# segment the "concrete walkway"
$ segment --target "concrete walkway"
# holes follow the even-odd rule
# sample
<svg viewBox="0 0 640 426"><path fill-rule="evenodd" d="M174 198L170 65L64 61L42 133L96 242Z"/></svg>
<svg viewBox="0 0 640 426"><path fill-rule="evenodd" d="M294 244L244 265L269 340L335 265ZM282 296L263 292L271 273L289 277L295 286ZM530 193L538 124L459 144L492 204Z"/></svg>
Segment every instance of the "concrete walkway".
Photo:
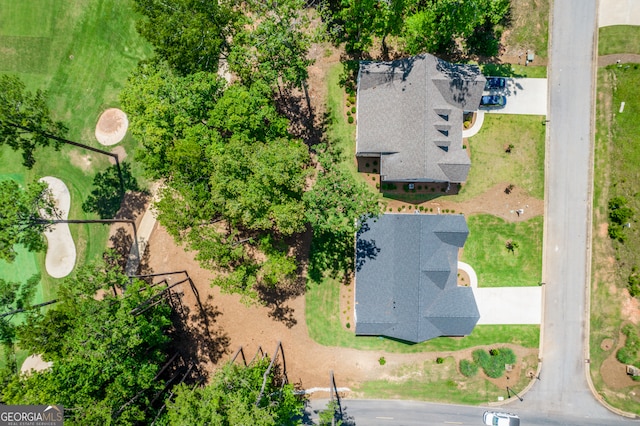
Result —
<svg viewBox="0 0 640 426"><path fill-rule="evenodd" d="M458 268L468 274L480 316L477 325L490 324L540 324L542 313L542 287L498 287L478 288L478 281L476 273L470 265L459 261Z"/></svg>
<svg viewBox="0 0 640 426"><path fill-rule="evenodd" d="M475 121L472 126L468 129L463 129L462 134L463 138L468 138L473 136L477 134L480 130L482 126L484 121L484 117L485 113L481 110L477 110L475 113Z"/></svg>
<svg viewBox="0 0 640 426"><path fill-rule="evenodd" d="M598 21L598 26L601 27L617 25L640 25L640 0L599 0Z"/></svg>
<svg viewBox="0 0 640 426"><path fill-rule="evenodd" d="M160 187L160 183L153 183L150 190L152 198L148 208L145 211L137 230L137 239L136 244L132 244L125 271L128 276L135 275L140 264L140 259L144 255L148 242L156 224L157 217L155 209L153 207L154 203L158 201L158 191Z"/></svg>

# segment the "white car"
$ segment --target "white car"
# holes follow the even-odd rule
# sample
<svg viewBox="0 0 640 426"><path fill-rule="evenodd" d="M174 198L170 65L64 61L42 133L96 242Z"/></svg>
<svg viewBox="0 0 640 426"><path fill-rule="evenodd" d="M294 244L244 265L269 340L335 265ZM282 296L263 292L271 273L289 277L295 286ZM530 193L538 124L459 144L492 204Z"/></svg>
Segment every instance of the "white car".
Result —
<svg viewBox="0 0 640 426"><path fill-rule="evenodd" d="M500 412L494 412L486 411L483 416L484 424L490 426L520 426L520 418L516 414Z"/></svg>

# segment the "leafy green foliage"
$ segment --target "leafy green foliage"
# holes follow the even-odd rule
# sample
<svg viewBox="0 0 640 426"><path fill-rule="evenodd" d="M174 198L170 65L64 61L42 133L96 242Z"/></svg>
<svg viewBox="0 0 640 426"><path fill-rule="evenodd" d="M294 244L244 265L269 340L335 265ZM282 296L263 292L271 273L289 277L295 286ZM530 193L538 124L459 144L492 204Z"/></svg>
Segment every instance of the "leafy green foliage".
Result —
<svg viewBox="0 0 640 426"><path fill-rule="evenodd" d="M23 163L27 168L32 168L35 162L34 152L37 147L48 146L53 142L46 134L62 137L67 131L66 126L61 122L53 120L47 104L47 97L45 93L39 90L34 93L27 91L23 82L18 77L2 74L0 78L0 145L6 144L16 151L22 151Z"/></svg>
<svg viewBox="0 0 640 426"><path fill-rule="evenodd" d="M307 205L306 216L313 229L314 235L312 246L313 256L309 270L310 276L314 279L319 279L323 272L330 272L338 274L350 271L353 267L354 237L359 228L358 220L374 217L382 212L377 197L362 183L356 182L352 175L338 167L340 154L330 145L319 147L319 160L322 167L317 177L314 187L303 196Z"/></svg>
<svg viewBox="0 0 640 426"><path fill-rule="evenodd" d="M302 197L308 172L309 155L306 146L288 134L288 120L277 112L269 85L259 80L249 86L234 84L223 90L225 84L213 75L202 73L179 77L162 63L142 64L122 94L123 107L132 117L132 131L142 139L145 148L136 155L152 178L165 178L165 187L161 192L162 199L157 203L158 218L172 236L198 252L197 258L203 266L221 271L214 283L220 285L224 291L238 293L255 300L257 296L256 286L272 287L277 284L286 284L293 266L293 259L284 248L275 248L282 239L304 230L306 222ZM267 257L256 256L256 250L260 250Z"/></svg>
<svg viewBox="0 0 640 426"><path fill-rule="evenodd" d="M462 359L459 364L459 368L461 373L462 374L466 377L472 377L476 375L479 369L478 365L476 363L466 359Z"/></svg>
<svg viewBox="0 0 640 426"><path fill-rule="evenodd" d="M621 196L617 196L609 200L608 205L610 223L608 229L608 234L611 238L619 241L620 242L624 242L626 238L624 231L623 226L630 221L634 214L633 209L627 206L627 201L625 197Z"/></svg>
<svg viewBox="0 0 640 426"><path fill-rule="evenodd" d="M283 383L283 378L279 371L272 369L268 375L264 392L260 394L264 376L269 364L269 358L264 358L245 367L234 364L227 364L217 371L208 385L192 389L184 384L176 387L174 400L167 403L167 417L170 425L214 424L219 425L289 425L300 424L304 401L293 393L294 389L292 385Z"/></svg>
<svg viewBox="0 0 640 426"><path fill-rule="evenodd" d="M637 327L636 327L631 324L626 324L621 331L626 336L625 345L616 352L616 357L621 363L640 367L640 332Z"/></svg>
<svg viewBox="0 0 640 426"><path fill-rule="evenodd" d="M17 255L13 245L22 244L30 251L42 251L47 247L43 234L51 224L44 218L50 218L59 215L47 184L43 182L30 183L26 188L22 188L15 180L7 179L0 182L0 203L3 207L0 211L0 258L11 263Z"/></svg>
<svg viewBox="0 0 640 426"><path fill-rule="evenodd" d="M83 211L97 213L101 219L108 219L114 217L120 208L124 195L122 191L139 191L140 189L134 176L132 175L129 163L123 162L120 166L121 173L119 175L117 166L113 165L106 170L102 172L97 173L93 181L94 188L82 205Z"/></svg>
<svg viewBox="0 0 640 426"><path fill-rule="evenodd" d="M305 3L301 0L287 0L276 2L249 2L250 14L257 17L251 25L245 25L241 31L234 37L233 44L228 59L230 71L241 78L244 83L249 85L256 81L266 81L272 88L280 87L281 82L285 87L302 87L308 76L307 68L313 62L307 56L311 41L308 31L308 19L304 11Z"/></svg>
<svg viewBox="0 0 640 426"><path fill-rule="evenodd" d="M54 361L51 370L14 378L2 391L2 401L11 404L45 404L55 401L73 409L69 410L70 422L78 424L130 424L144 420L153 412L146 409L154 395L163 389L164 383L156 377L165 358L164 350L168 340L165 331L170 324L170 309L166 303L150 305L144 310L133 312L152 295L145 283L135 280L127 286L122 296L114 296L107 290L101 300L94 296L98 289L108 290L112 286L122 287L129 278L101 262L80 268L76 277L62 282L58 290L59 302L45 313L31 312L25 324L17 327L21 347L42 355L45 360Z"/></svg>
<svg viewBox="0 0 640 426"><path fill-rule="evenodd" d="M509 348L500 348L489 352L480 349L473 351L472 355L474 363L481 367L487 376L493 378L498 378L502 376L505 370L505 364L514 364L516 361L516 357L513 351Z"/></svg>
<svg viewBox="0 0 640 426"><path fill-rule="evenodd" d="M327 404L326 409L319 411L318 415L319 419L319 426L342 426L344 422L340 419L338 419L339 413L338 414L339 406L338 401L331 399Z"/></svg>
<svg viewBox="0 0 640 426"><path fill-rule="evenodd" d="M200 71L216 72L220 57L229 50L228 42L233 36L239 23L239 15L225 2L212 2L200 0L173 0L169 2L161 0L134 0L134 9L146 17L137 23L138 32L153 45L158 56L168 62L172 68L182 74L188 74Z"/></svg>

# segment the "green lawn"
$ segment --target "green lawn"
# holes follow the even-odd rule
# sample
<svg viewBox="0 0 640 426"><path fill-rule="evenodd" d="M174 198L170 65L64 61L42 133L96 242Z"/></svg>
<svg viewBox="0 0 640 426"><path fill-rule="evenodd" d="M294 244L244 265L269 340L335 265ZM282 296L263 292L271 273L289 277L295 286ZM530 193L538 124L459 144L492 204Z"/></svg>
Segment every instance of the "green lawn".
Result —
<svg viewBox="0 0 640 426"><path fill-rule="evenodd" d="M94 136L95 124L103 109L119 105L118 96L130 72L140 60L150 55L151 47L139 37L135 30L135 17L129 0L76 0L68 1L46 0L19 2L12 0L0 0L0 73L12 73L23 79L30 90L42 89L49 93L50 107L55 118L64 121L70 129L69 139L100 148ZM39 149L36 154L36 165L29 171L22 166L20 154L0 146L0 176L9 176L25 184L48 175L63 179L71 193L71 210L68 218L77 219L97 218L82 211L81 204L92 188L92 179L96 172L104 170L110 164L103 156L77 148L65 146L58 151L51 148ZM21 253L13 265L0 263L0 276L24 281L35 271L42 271L42 287L36 301L49 300L55 297L57 280L46 275L44 264L45 253ZM70 229L77 248L77 265L99 257L106 246L109 227L102 225L71 225ZM128 135L122 144L131 156L135 146L134 141Z"/></svg>
<svg viewBox="0 0 640 426"><path fill-rule="evenodd" d="M604 339L613 339L615 348L620 338L620 330L627 319L621 314L621 307L624 302L626 284L633 266L640 266L640 254L637 249L640 242L637 219L640 215L640 201L636 187L640 173L638 166L640 159L640 146L635 142L640 129L637 119L640 110L640 70L636 66L617 68L598 69L598 93L594 171L594 220L593 235L590 346L590 369L592 380L599 394L610 404L620 409L640 415L640 406L636 395L640 395L640 384L619 389L608 388L600 374L600 366L613 352L603 350L600 345ZM626 197L635 214L632 227L624 230L627 240L623 245L601 234L600 225L607 221L607 204L609 199L620 195ZM618 112L621 101L626 102L623 114Z"/></svg>
<svg viewBox="0 0 640 426"><path fill-rule="evenodd" d="M598 48L598 54L603 55L629 53L632 54L640 54L640 26L619 25L604 27L599 29Z"/></svg>
<svg viewBox="0 0 640 426"><path fill-rule="evenodd" d="M480 66L482 73L486 76L497 76L521 78L547 78L547 66L530 66L516 65L505 63L507 64L481 64Z"/></svg>
<svg viewBox="0 0 640 426"><path fill-rule="evenodd" d="M524 52L528 49L538 56L546 59L547 55L549 26L549 0L511 0L510 19L510 25L507 26L508 32L505 36L505 44L511 48L520 49Z"/></svg>
<svg viewBox="0 0 640 426"><path fill-rule="evenodd" d="M487 215L475 215L467 217L467 222L470 232L469 238L465 244L461 260L472 265L478 276L479 287L493 287L538 286L541 280L542 261L543 218L539 216L523 222L507 222L495 216ZM519 247L510 252L504 244L509 240L518 243Z"/></svg>
<svg viewBox="0 0 640 426"><path fill-rule="evenodd" d="M319 283L311 282L307 283L306 302L306 318L310 336L318 343L328 346L350 347L365 350L375 350L408 353L438 351L453 351L481 345L496 343L511 343L532 348L538 347L539 337L539 326L519 325L515 326L509 325L494 326L484 325L476 326L471 335L461 338L442 337L418 344L410 344L380 337L355 336L353 328L348 330L340 323L339 312L340 307L339 294L341 283L334 279L326 278Z"/></svg>
<svg viewBox="0 0 640 426"><path fill-rule="evenodd" d="M545 133L544 118L540 116L496 114L485 114L483 125L479 133L468 139L471 155L471 168L466 182L457 196L447 197L453 201L465 201L481 194L500 183L511 183L518 187L525 189L531 196L541 199L544 197L544 163ZM510 144L515 145L511 153L506 153L505 148Z"/></svg>
<svg viewBox="0 0 640 426"><path fill-rule="evenodd" d="M447 357L442 364L437 364L433 358L417 364L405 365L392 371L384 365L379 367L381 373L391 374L394 378L393 380L378 380L365 382L355 390L363 393L366 398L385 398L435 401L471 405L485 404L497 400L500 396L508 398L506 389L498 387L478 374L470 378L464 376L458 372L455 360L451 357ZM530 380L526 375L526 371L520 377L518 381L511 384L510 388L517 392L521 391ZM526 365L524 370L538 364L535 356L525 360Z"/></svg>

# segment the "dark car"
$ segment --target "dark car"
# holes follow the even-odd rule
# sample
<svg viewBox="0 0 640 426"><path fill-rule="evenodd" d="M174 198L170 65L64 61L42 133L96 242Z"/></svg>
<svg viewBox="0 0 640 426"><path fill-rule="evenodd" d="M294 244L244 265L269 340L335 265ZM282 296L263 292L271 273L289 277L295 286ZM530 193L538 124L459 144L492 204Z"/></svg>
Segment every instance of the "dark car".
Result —
<svg viewBox="0 0 640 426"><path fill-rule="evenodd" d="M480 107L491 108L500 108L506 106L506 97L499 95L486 95L481 97Z"/></svg>
<svg viewBox="0 0 640 426"><path fill-rule="evenodd" d="M487 77L486 79L485 90L491 90L502 89L505 87L506 83L506 79L502 77Z"/></svg>

